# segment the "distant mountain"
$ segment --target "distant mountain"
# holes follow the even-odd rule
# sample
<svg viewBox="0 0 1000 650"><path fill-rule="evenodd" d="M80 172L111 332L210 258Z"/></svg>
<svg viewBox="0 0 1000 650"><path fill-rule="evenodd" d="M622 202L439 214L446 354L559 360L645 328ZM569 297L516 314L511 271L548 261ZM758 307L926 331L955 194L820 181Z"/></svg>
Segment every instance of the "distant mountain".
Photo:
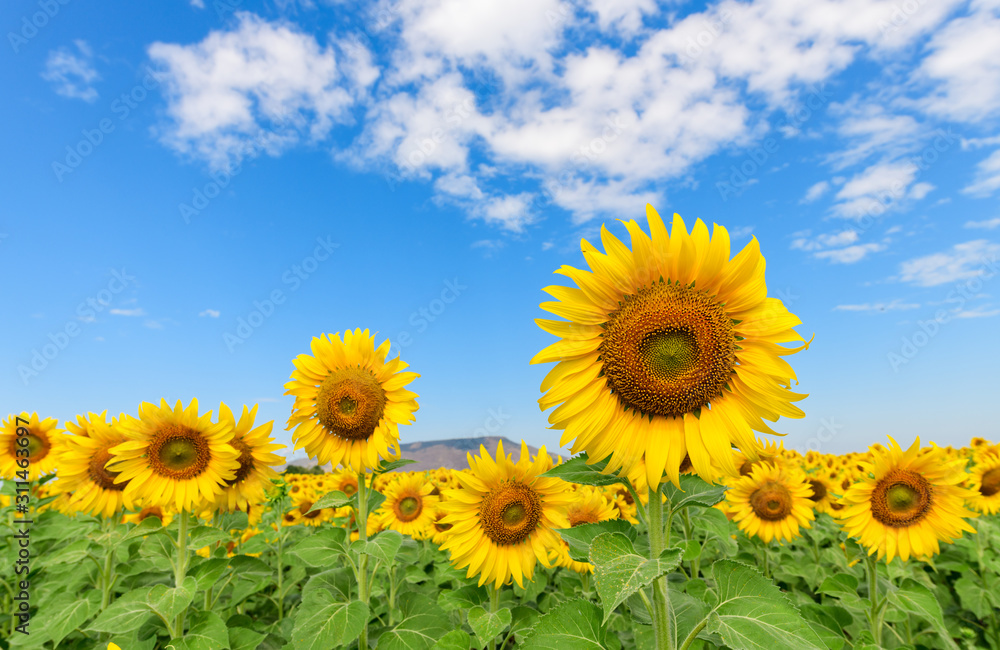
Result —
<svg viewBox="0 0 1000 650"><path fill-rule="evenodd" d="M464 469L468 467L466 453L478 454L480 445L484 445L491 454L495 454L498 441L503 442L505 452L512 455L515 462L520 458L520 443L500 436L412 442L400 444L402 457L417 461L415 464L407 465L403 471L424 471L443 467L453 469ZM304 468L315 467L315 460L296 458L290 460L289 464ZM536 454L538 449L529 445L528 449L532 455ZM329 464L323 468L330 472ZM550 455L557 455L550 451Z"/></svg>

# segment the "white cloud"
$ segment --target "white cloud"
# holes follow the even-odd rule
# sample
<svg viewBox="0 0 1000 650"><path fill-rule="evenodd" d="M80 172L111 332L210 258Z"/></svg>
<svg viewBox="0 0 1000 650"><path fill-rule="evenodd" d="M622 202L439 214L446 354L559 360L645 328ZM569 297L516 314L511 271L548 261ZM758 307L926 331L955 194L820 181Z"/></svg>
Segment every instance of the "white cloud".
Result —
<svg viewBox="0 0 1000 650"><path fill-rule="evenodd" d="M895 299L887 303L869 303L859 304L837 305L833 310L840 311L876 311L881 312L901 310L912 310L920 307L920 303L907 303L900 299Z"/></svg>
<svg viewBox="0 0 1000 650"><path fill-rule="evenodd" d="M899 280L925 287L935 286L946 283L970 279L981 276L989 272L990 265L995 266L1000 255L1000 245L981 239L957 244L947 251L917 258L901 263Z"/></svg>
<svg viewBox="0 0 1000 650"><path fill-rule="evenodd" d="M113 308L109 310L109 314L131 317L137 317L146 315L146 312L141 308L127 309L117 308Z"/></svg>
<svg viewBox="0 0 1000 650"><path fill-rule="evenodd" d="M981 161L977 164L975 177L972 183L962 189L962 192L968 194L975 196L982 197L988 196L1000 188L1000 148L992 153L989 157Z"/></svg>
<svg viewBox="0 0 1000 650"><path fill-rule="evenodd" d="M155 320L151 319L144 322L144 326L151 329L163 329L164 327L162 322Z"/></svg>
<svg viewBox="0 0 1000 650"><path fill-rule="evenodd" d="M808 189L802 201L803 203L807 203L815 201L825 194L831 185L826 181L820 181L811 186Z"/></svg>
<svg viewBox="0 0 1000 650"><path fill-rule="evenodd" d="M860 219L866 216L879 216L908 198L922 198L932 186L925 184L910 189L919 171L918 167L910 161L878 162L868 167L854 176L843 185L836 195L838 202L832 207L833 215L845 218Z"/></svg>
<svg viewBox="0 0 1000 650"><path fill-rule="evenodd" d="M199 313L199 317L203 317L208 316L206 317L216 318L220 317L221 313L219 310L211 309L206 309Z"/></svg>
<svg viewBox="0 0 1000 650"><path fill-rule="evenodd" d="M884 250L887 246L880 243L868 243L855 245L840 249L817 252L813 254L816 258L828 260L833 263L850 264L855 263L863 259L871 253Z"/></svg>
<svg viewBox="0 0 1000 650"><path fill-rule="evenodd" d="M959 310L953 317L966 319L971 318L985 318L1000 315L1000 309L990 309L984 305L977 308L969 310Z"/></svg>
<svg viewBox="0 0 1000 650"><path fill-rule="evenodd" d="M967 221L964 225L965 228L982 229L992 229L1000 227L1000 217L990 219L981 221Z"/></svg>
<svg viewBox="0 0 1000 650"><path fill-rule="evenodd" d="M168 114L172 120L162 135L164 142L178 151L205 159L215 168L224 168L246 155L252 155L248 147L275 155L292 144L304 140L313 142L326 138L335 123L350 120L348 110L361 92L339 67L333 46L321 47L314 38L284 23L269 23L249 13L240 12L235 30L211 32L202 42L187 46L154 42L149 48L149 55L164 71ZM353 44L349 49L357 55L360 46Z"/></svg>
<svg viewBox="0 0 1000 650"><path fill-rule="evenodd" d="M831 106L831 112L842 120L838 127L838 133L849 145L847 149L829 155L827 161L837 170L860 163L876 154L884 158L894 159L917 148L920 137L925 130L913 116L890 113L881 103L869 104L862 103L856 97L844 104L835 104Z"/></svg>
<svg viewBox="0 0 1000 650"><path fill-rule="evenodd" d="M98 99L98 91L93 87L93 83L101 78L93 65L94 55L88 44L82 40L74 40L75 49L68 47L57 48L49 53L42 76L43 79L52 83L56 93L66 97L80 99L90 103Z"/></svg>
<svg viewBox="0 0 1000 650"><path fill-rule="evenodd" d="M845 230L838 233L819 235L811 239L806 235L797 238L792 241L791 248L806 251L814 251L823 249L849 245L855 243L859 237L858 232L854 230Z"/></svg>

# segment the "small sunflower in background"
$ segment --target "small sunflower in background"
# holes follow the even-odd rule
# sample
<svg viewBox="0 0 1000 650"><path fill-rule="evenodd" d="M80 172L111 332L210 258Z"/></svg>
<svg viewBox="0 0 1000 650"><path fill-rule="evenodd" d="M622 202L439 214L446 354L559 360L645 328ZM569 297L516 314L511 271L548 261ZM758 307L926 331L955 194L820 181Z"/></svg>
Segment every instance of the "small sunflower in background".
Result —
<svg viewBox="0 0 1000 650"><path fill-rule="evenodd" d="M677 486L682 459L688 456L695 472L709 483L716 480L712 459L718 461L725 476L736 476L731 450L734 445L755 461L758 443L752 431L775 433L763 420L776 421L781 416L799 418L805 414L793 404L806 396L789 390L796 373L783 358L809 346L793 328L801 321L787 310L780 299L766 297L765 264L756 237L731 260L729 232L716 224L713 236L699 219L690 233L676 213L670 233L653 206L646 205L650 236L634 221L624 222L631 236L631 249L602 227L603 253L584 239L582 249L590 271L564 266L557 272L573 280L578 287L551 286L544 289L557 301L541 303L541 308L567 320L535 320L542 329L561 339L535 355L531 363L558 362L542 382L541 409L558 406L548 415L552 428L564 430L561 445L572 443L572 453L586 451L592 463L610 458L605 471L629 474L640 459L645 458L648 484L656 488L664 475ZM791 349L778 344L795 341L804 345Z"/></svg>
<svg viewBox="0 0 1000 650"><path fill-rule="evenodd" d="M63 442L63 429L59 429L56 418L39 419L37 412L30 413L23 412L18 415L10 415L3 423L3 427L0 433L0 478L11 480L17 479L17 472L24 471L18 465L18 459L28 459L28 480L34 482L41 476L55 472ZM27 430L27 446L21 446L18 441L19 437L17 431L20 426ZM27 455L18 455L17 451L27 449Z"/></svg>
<svg viewBox="0 0 1000 650"><path fill-rule="evenodd" d="M433 516L433 520L431 524L431 539L432 543L440 547L444 543L451 531L453 525L442 521L448 514L445 510L441 509L440 502L435 510Z"/></svg>
<svg viewBox="0 0 1000 650"><path fill-rule="evenodd" d="M127 482L124 497L141 499L145 506L172 506L178 511L196 512L208 503L212 503L222 491L225 481L234 479L239 466L239 452L229 443L235 433L232 424L224 418L217 423L211 423L212 411L200 416L196 398L185 408L179 399L172 409L164 398L159 406L146 402L140 405L138 418L127 416L118 425L128 440L111 448L112 459L107 466L108 471L119 472L116 481Z"/></svg>
<svg viewBox="0 0 1000 650"><path fill-rule="evenodd" d="M330 508L325 508L316 510L312 510L314 502L310 499L303 499L296 502L290 512L295 519L291 521L286 519L286 525L302 524L307 526L318 527L333 516L334 510Z"/></svg>
<svg viewBox="0 0 1000 650"><path fill-rule="evenodd" d="M841 498L845 508L838 513L843 529L871 554L878 552L878 559L885 557L888 563L898 555L904 562L911 557L922 558L931 556L940 552L940 542L951 543L965 532L976 532L965 520L978 515L964 507L964 502L975 494L970 490L960 486L966 480L965 459L947 460L943 449L932 447L921 451L918 437L905 453L891 436L889 447L870 448L871 462L860 461L863 473Z"/></svg>
<svg viewBox="0 0 1000 650"><path fill-rule="evenodd" d="M398 458L398 425L412 423L417 406L416 394L404 388L419 374L404 370L409 366L398 358L386 360L390 346L387 340L376 348L368 330L357 330L340 333L313 337L311 345L313 356L301 354L293 362L296 368L286 386L286 393L295 397L292 413L288 421L288 429L294 428L295 449L302 448L321 465L343 466L357 472L377 467L381 459Z"/></svg>
<svg viewBox="0 0 1000 650"><path fill-rule="evenodd" d="M579 486L575 493L575 497L567 507L566 513L570 528L586 524L595 523L618 518L618 510L602 493L599 489L591 486ZM564 540L560 540L559 546L550 550L550 558L555 565L565 567L577 573L592 573L594 569L593 565L588 562L575 561L569 554L569 546Z"/></svg>
<svg viewBox="0 0 1000 650"><path fill-rule="evenodd" d="M456 473L461 488L447 491L441 507L449 513L442 521L453 526L440 550L450 551L451 560L456 569L467 568L467 577L479 576L479 586L491 581L497 590L510 580L523 587L523 580L533 578L536 561L549 568L548 552L562 541L554 529L568 527L565 510L575 496L561 479L539 476L553 465L543 446L532 460L526 443L522 441L520 460L516 463L504 452L502 442L498 442L495 460L482 445L478 457L468 454L470 473Z"/></svg>
<svg viewBox="0 0 1000 650"><path fill-rule="evenodd" d="M122 518L122 523L129 523L138 524L150 517L158 518L163 526L169 525L173 519L174 513L168 506L151 506L144 507L138 512L125 514Z"/></svg>
<svg viewBox="0 0 1000 650"><path fill-rule="evenodd" d="M83 512L108 518L125 508L131 510L135 505L125 497L126 482L116 482L118 474L105 468L111 457L110 448L127 441L126 435L117 429L117 420L107 422L107 411L100 414L88 413L86 417L78 414L76 423L67 421L66 426L69 433L65 438L61 455L58 487L69 495L68 509L72 512Z"/></svg>
<svg viewBox="0 0 1000 650"><path fill-rule="evenodd" d="M347 470L339 469L330 474L331 478L329 485L329 491L340 491L348 497L353 496L358 490L358 479L357 474Z"/></svg>
<svg viewBox="0 0 1000 650"><path fill-rule="evenodd" d="M239 453L238 461L239 466L236 470L234 478L225 480L223 491L215 498L215 505L221 511L247 510L249 506L261 504L266 500L266 493L272 486L271 480L280 478L272 466L284 463L285 459L272 453L286 446L274 443L270 435L273 425L273 420L254 428L254 424L258 405L249 410L245 404L238 423L229 407L220 402L219 415L220 421L225 420L227 425L233 429L234 435L228 444Z"/></svg>
<svg viewBox="0 0 1000 650"><path fill-rule="evenodd" d="M411 473L402 475L384 490L385 500L376 515L382 528L394 530L419 540L430 536L434 519L434 514L440 500L438 496L431 495L434 485L421 473Z"/></svg>
<svg viewBox="0 0 1000 650"><path fill-rule="evenodd" d="M1000 512L1000 452L978 455L976 463L970 471L969 487L972 493L967 502L970 507L983 514L995 514Z"/></svg>
<svg viewBox="0 0 1000 650"><path fill-rule="evenodd" d="M806 475L806 480L809 484L812 490L812 494L809 498L813 508L818 513L832 513L832 505L834 501L834 484L821 472Z"/></svg>
<svg viewBox="0 0 1000 650"><path fill-rule="evenodd" d="M772 540L791 541L800 535L800 528L810 528L815 517L811 501L812 489L801 472L777 463L759 463L754 466L750 474L733 481L726 492L725 502L728 513L742 532L751 537L758 537L767 544Z"/></svg>

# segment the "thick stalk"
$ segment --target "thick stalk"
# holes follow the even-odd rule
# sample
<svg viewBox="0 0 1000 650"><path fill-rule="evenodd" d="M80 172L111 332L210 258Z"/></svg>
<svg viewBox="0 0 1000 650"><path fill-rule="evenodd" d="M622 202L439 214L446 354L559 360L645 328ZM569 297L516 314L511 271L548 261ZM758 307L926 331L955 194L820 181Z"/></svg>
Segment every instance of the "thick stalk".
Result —
<svg viewBox="0 0 1000 650"><path fill-rule="evenodd" d="M653 625L657 650L672 650L675 646L670 630L670 605L666 577L661 577L653 582ZM648 492L649 498L647 513L649 526L650 558L654 559L658 558L665 548L665 534L663 518L663 505L660 498L659 490L650 487Z"/></svg>
<svg viewBox="0 0 1000 650"><path fill-rule="evenodd" d="M877 561L874 555L867 555L865 559L866 563L869 598L871 602L871 608L868 614L872 635L877 646L882 646L882 620L881 609L878 594L877 565Z"/></svg>
<svg viewBox="0 0 1000 650"><path fill-rule="evenodd" d="M496 588L490 589L490 613L494 614L499 610L500 589ZM490 639L489 644L489 650L496 650L495 637Z"/></svg>
<svg viewBox="0 0 1000 650"><path fill-rule="evenodd" d="M580 576L582 586L582 590L584 598L589 598L590 590L590 577L588 572L582 572Z"/></svg>
<svg viewBox="0 0 1000 650"><path fill-rule="evenodd" d="M113 548L110 538L110 532L114 529L115 520L110 518L102 519L102 531L107 538L105 541L105 553L104 564L101 576L102 602L101 607L101 611L107 608L110 603L113 586L116 576L114 575Z"/></svg>
<svg viewBox="0 0 1000 650"><path fill-rule="evenodd" d="M360 472L358 478L358 511L356 519L360 540L367 541L367 526L368 514L367 509L368 487L366 483L366 476L365 472ZM368 567L368 554L362 554L359 559L358 581L359 601L367 606L369 602ZM359 650L368 650L368 627L366 621L359 638Z"/></svg>
<svg viewBox="0 0 1000 650"><path fill-rule="evenodd" d="M278 565L277 584L277 589L276 593L277 597L278 621L283 620L283 603L284 597L282 592L283 586L283 547L285 536L283 531L280 530L277 541L277 561Z"/></svg>
<svg viewBox="0 0 1000 650"><path fill-rule="evenodd" d="M186 511L181 511L179 518L177 545L178 558L175 567L175 587L180 587L183 583L186 576L188 561L187 546L189 513ZM186 608L178 613L174 624L173 637L180 638L183 636Z"/></svg>

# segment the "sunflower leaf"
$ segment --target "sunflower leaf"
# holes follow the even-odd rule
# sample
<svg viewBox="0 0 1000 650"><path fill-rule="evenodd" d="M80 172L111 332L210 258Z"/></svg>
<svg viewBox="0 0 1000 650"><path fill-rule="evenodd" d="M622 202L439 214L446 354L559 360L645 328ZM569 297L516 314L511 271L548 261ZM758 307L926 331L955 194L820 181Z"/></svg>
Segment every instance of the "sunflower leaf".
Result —
<svg viewBox="0 0 1000 650"><path fill-rule="evenodd" d="M786 647L807 650L825 650L827 646L782 591L755 568L732 560L720 560L715 563L712 568L719 600L708 616L706 632L718 634L728 646L737 650L770 650L777 647Z"/></svg>
<svg viewBox="0 0 1000 650"><path fill-rule="evenodd" d="M488 601L489 597L484 587L475 585L468 585L458 589L441 591L437 599L438 605L445 611L468 609L479 606Z"/></svg>
<svg viewBox="0 0 1000 650"><path fill-rule="evenodd" d="M542 616L530 631L525 636L523 643L519 647L525 650L603 650L606 633L601 623L600 609L594 604L582 599L575 599L561 603Z"/></svg>
<svg viewBox="0 0 1000 650"><path fill-rule="evenodd" d="M228 533L216 528L208 526L197 526L189 531L187 546L192 549L199 549L217 542L229 541L230 537Z"/></svg>
<svg viewBox="0 0 1000 650"><path fill-rule="evenodd" d="M390 461L383 459L380 463L378 467L374 470L376 474L380 474L393 471L410 464L416 463L416 460L401 458L396 460Z"/></svg>
<svg viewBox="0 0 1000 650"><path fill-rule="evenodd" d="M359 636L369 617L369 609L366 604L356 600L348 602L338 601L331 592L325 589L314 589L304 596L295 618L295 626L291 635L292 646L305 650L324 650L348 645Z"/></svg>
<svg viewBox="0 0 1000 650"><path fill-rule="evenodd" d="M602 602L604 613L602 624L606 623L616 608L630 596L660 577L670 572L678 566L683 551L679 548L666 549L658 558L649 559L637 554L630 539L622 533L610 532L596 536L590 546L589 560L595 567L596 588Z"/></svg>
<svg viewBox="0 0 1000 650"><path fill-rule="evenodd" d="M387 566L393 563L397 553L402 545L403 537L399 532L392 530L386 530L377 534L371 539L367 541L357 540L351 545L351 549L360 554L366 554L375 557Z"/></svg>
<svg viewBox="0 0 1000 650"><path fill-rule="evenodd" d="M697 476L689 475L682 475L679 477L680 489L670 483L666 483L662 488L670 503L671 510L676 511L686 507L697 506L712 507L724 499L726 488L723 486L712 486Z"/></svg>
<svg viewBox="0 0 1000 650"><path fill-rule="evenodd" d="M588 455L584 452L559 465L548 470L539 476L560 478L564 481L586 485L599 486L605 486L627 480L612 474L601 473L607 466L607 461L603 460L590 464Z"/></svg>
<svg viewBox="0 0 1000 650"><path fill-rule="evenodd" d="M89 630L99 632L111 632L117 634L124 634L138 629L153 613L147 602L147 595L152 591L152 587L140 587L124 594L102 612L89 626Z"/></svg>
<svg viewBox="0 0 1000 650"><path fill-rule="evenodd" d="M162 528L162 523L160 519L154 515L149 515L125 534L118 543L156 532Z"/></svg>
<svg viewBox="0 0 1000 650"><path fill-rule="evenodd" d="M343 492L335 490L327 493L315 502L312 506L309 512L320 510L326 508L338 508L343 507L352 503L352 499Z"/></svg>
<svg viewBox="0 0 1000 650"><path fill-rule="evenodd" d="M889 592L889 601L904 611L920 617L929 622L938 635L939 639L949 648L957 650L959 646L953 640L944 623L942 609L933 592L925 586L912 579L907 578L898 590Z"/></svg>
<svg viewBox="0 0 1000 650"><path fill-rule="evenodd" d="M481 646L485 646L511 624L511 611L507 607L491 613L479 605L469 610L468 615L468 622L476 636Z"/></svg>
<svg viewBox="0 0 1000 650"><path fill-rule="evenodd" d="M184 634L183 638L171 640L167 646L168 650L215 650L229 648L229 635L224 621L216 613L201 611L193 615L190 627Z"/></svg>
<svg viewBox="0 0 1000 650"><path fill-rule="evenodd" d="M306 565L312 567L321 567L325 568L329 566L332 558L339 554L347 554L348 550L347 543L347 531L342 528L323 528L317 533L305 537L285 552L296 558Z"/></svg>
<svg viewBox="0 0 1000 650"><path fill-rule="evenodd" d="M572 559L581 562L588 562L591 545L595 537L603 533L615 532L625 534L633 543L636 538L636 528L627 521L614 519L600 522L583 524L567 529L556 529L556 531L569 546L569 553Z"/></svg>
<svg viewBox="0 0 1000 650"><path fill-rule="evenodd" d="M462 630L451 630L437 641L433 647L432 645L432 650L470 650L472 643L470 635Z"/></svg>
<svg viewBox="0 0 1000 650"><path fill-rule="evenodd" d="M377 650L427 650L452 629L448 615L426 595L413 592L405 592L400 597L400 606L403 618L394 626L384 631L378 639Z"/></svg>
<svg viewBox="0 0 1000 650"><path fill-rule="evenodd" d="M174 588L161 584L153 586L146 596L146 602L150 609L169 621L174 619L191 604L197 587L197 580L191 576L187 576L181 586Z"/></svg>

